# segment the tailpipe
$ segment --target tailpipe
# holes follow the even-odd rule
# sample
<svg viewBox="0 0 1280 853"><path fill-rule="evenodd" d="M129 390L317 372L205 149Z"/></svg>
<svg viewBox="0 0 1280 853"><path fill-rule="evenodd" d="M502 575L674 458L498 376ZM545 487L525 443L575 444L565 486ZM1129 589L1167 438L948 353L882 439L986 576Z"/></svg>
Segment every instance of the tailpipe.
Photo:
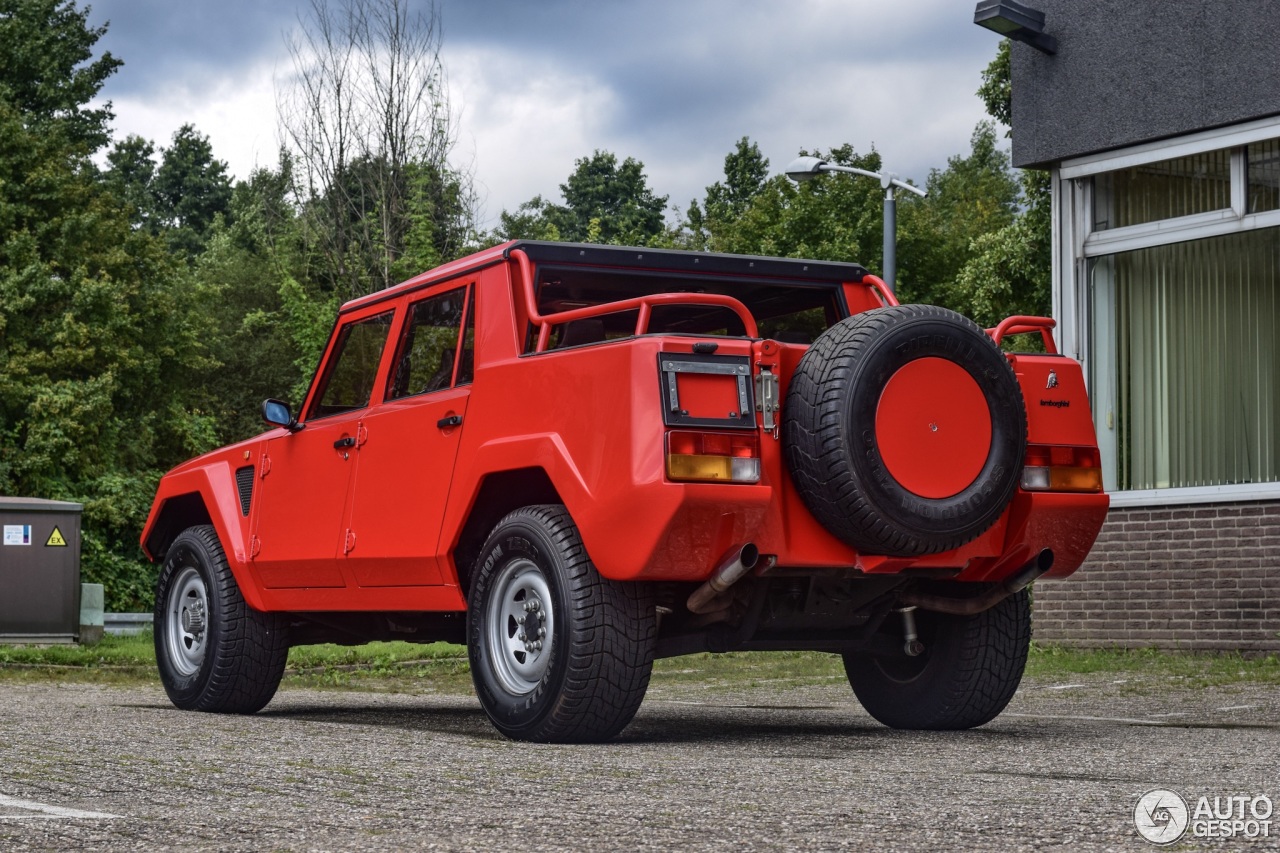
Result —
<svg viewBox="0 0 1280 853"><path fill-rule="evenodd" d="M915 607L924 610L962 616L969 616L986 611L1008 597L1020 591L1053 567L1054 555L1052 549L1044 549L1014 574L1005 579L999 586L976 598L953 598L944 596L909 593L899 597L900 607Z"/></svg>
<svg viewBox="0 0 1280 853"><path fill-rule="evenodd" d="M750 542L730 550L710 578L689 597L686 605L689 611L698 614L703 614L717 611L723 608L713 606L715 599L754 568L758 562L760 556L757 546Z"/></svg>

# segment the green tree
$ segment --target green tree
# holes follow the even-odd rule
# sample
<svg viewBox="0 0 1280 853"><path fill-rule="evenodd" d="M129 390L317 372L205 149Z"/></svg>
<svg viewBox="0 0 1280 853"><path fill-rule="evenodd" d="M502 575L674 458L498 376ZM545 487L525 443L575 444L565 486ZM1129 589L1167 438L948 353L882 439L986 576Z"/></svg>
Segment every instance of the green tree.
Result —
<svg viewBox="0 0 1280 853"><path fill-rule="evenodd" d="M723 201L730 193L716 194L716 184L708 188L707 214L702 224L706 232L706 247L716 251L860 262L872 270L878 269L882 253L882 193L877 182L845 175L824 175L799 185L780 175L767 180L749 194L738 191L735 196L742 211L734 216L733 207ZM879 153L859 154L849 144L813 154L835 163L876 171L882 166ZM740 142L738 149L726 159L726 192L733 182L733 166L747 164L746 175L758 171L758 162ZM690 216L689 227L697 238L697 226ZM750 181L736 185L750 187Z"/></svg>
<svg viewBox="0 0 1280 853"><path fill-rule="evenodd" d="M1000 148L996 128L992 122L982 122L973 131L969 155L950 157L945 168L932 170L926 183L928 196L903 207L898 230L899 253L903 260L898 284L899 296L902 300L940 304L967 314L963 291L957 289L955 282L960 271L976 254L974 240L1012 224L1019 204L1019 186L1009 167L1008 155Z"/></svg>
<svg viewBox="0 0 1280 853"><path fill-rule="evenodd" d="M109 137L108 124L113 116L110 103L92 108L87 106L121 62L106 52L94 59L93 48L107 27L92 28L86 23L90 8L79 9L73 0L0 0L0 79L0 101L8 103L27 128L40 133L54 133L80 153L92 153L105 145Z"/></svg>
<svg viewBox="0 0 1280 853"><path fill-rule="evenodd" d="M1051 220L1051 193L1048 173L1040 170L1023 170L1019 176L1021 191L1020 206L1013 220L1004 227L976 237L971 247L972 256L958 273L948 295L950 301L966 303L970 314L981 323L990 325L1011 314L1048 315L1051 309L1051 275L1052 253ZM1012 85L1008 40L1003 40L994 59L983 73L983 83L978 93L993 118L1007 125L1012 121Z"/></svg>
<svg viewBox="0 0 1280 853"><path fill-rule="evenodd" d="M151 573L143 565L136 539L161 469L209 447L214 438L212 421L192 406L190 377L207 368L208 360L193 313L163 245L132 220L128 207L98 174L88 155L105 141L106 108L87 106L118 62L106 55L91 62L92 47L103 31L85 26L85 14L70 3L26 2L0 5L0 35L6 58L0 81L0 493L75 500L85 503L82 568L86 579L106 582L109 607L144 608L150 596Z"/></svg>
<svg viewBox="0 0 1280 853"><path fill-rule="evenodd" d="M162 150L160 164L151 183L157 221L166 230L168 242L173 249L193 258L204 246L215 218L228 212L232 189L225 162L215 159L207 136L200 134L192 124L184 124L174 135L170 146Z"/></svg>
<svg viewBox="0 0 1280 853"><path fill-rule="evenodd" d="M691 201L685 221L686 231L685 238L689 248L714 250L716 242L712 235L720 235L735 223L755 197L764 189L768 178L769 161L762 155L757 145L744 135L724 160L724 180L708 186L702 205L696 200Z"/></svg>
<svg viewBox="0 0 1280 853"><path fill-rule="evenodd" d="M1012 86L1010 56L1010 40L1002 39L999 44L996 57L982 73L982 84L977 93L984 103L987 113L1004 127L1009 128L1012 123Z"/></svg>
<svg viewBox="0 0 1280 853"><path fill-rule="evenodd" d="M401 0L314 0L290 48L294 61L293 84L281 99L280 121L295 162L295 189L324 290L354 297L395 284L404 270L433 259L448 260L460 255L473 240L474 200L468 176L449 167L447 158L455 137L440 49L442 32L436 6Z"/></svg>
<svg viewBox="0 0 1280 853"><path fill-rule="evenodd" d="M648 185L643 163L629 157L620 163L613 153L597 150L590 156L576 160L574 170L560 188L564 204L554 204L538 196L520 206L514 215L504 211L500 218L499 237L503 239L529 238L628 245L648 245L664 236L664 214L668 197L655 195Z"/></svg>
<svg viewBox="0 0 1280 853"><path fill-rule="evenodd" d="M172 287L173 269L162 247L152 236L132 227L127 211L98 181L91 164L56 134L33 133L9 104L0 104L0 287L0 492L83 501L85 578L109 582L111 605L144 605L145 573L139 576L136 538L161 468L211 446L213 423L187 407L188 376L204 364L204 351L191 318Z"/></svg>
<svg viewBox="0 0 1280 853"><path fill-rule="evenodd" d="M131 219L135 227L144 228L153 233L159 228L153 184L156 171L155 155L156 151L154 144L138 135L129 135L123 140L115 142L107 155L107 167L102 174L104 185L123 203L129 208Z"/></svg>
<svg viewBox="0 0 1280 853"><path fill-rule="evenodd" d="M769 161L761 154L758 145L744 136L736 143L735 150L724 158L724 179L706 188L705 207L707 215L710 219L728 221L740 216L753 199L762 191L768 178Z"/></svg>

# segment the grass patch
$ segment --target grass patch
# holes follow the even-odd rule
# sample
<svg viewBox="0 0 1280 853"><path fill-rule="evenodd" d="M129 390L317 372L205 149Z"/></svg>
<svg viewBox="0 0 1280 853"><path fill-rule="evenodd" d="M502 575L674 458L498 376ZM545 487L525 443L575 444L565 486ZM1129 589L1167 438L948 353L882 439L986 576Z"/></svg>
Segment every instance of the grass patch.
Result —
<svg viewBox="0 0 1280 853"><path fill-rule="evenodd" d="M284 681L284 686L336 689L360 689L384 692L419 692L425 688L438 692L468 692L471 686L465 646L446 643L418 644L397 641L371 643L359 646L344 646L329 644L296 647L290 650Z"/></svg>
<svg viewBox="0 0 1280 853"><path fill-rule="evenodd" d="M828 683L845 679L840 656L815 652L738 652L729 654L700 653L655 661L651 684L672 686L701 684L710 689L737 689L774 685L788 687Z"/></svg>
<svg viewBox="0 0 1280 853"><path fill-rule="evenodd" d="M1125 675L1156 678L1166 682L1182 682L1189 686L1211 686L1235 683L1259 683L1280 684L1280 658L1274 654L1246 656L1238 652L1181 652L1152 649L1074 649L1057 646L1045 646L1033 643L1026 671L1026 677L1041 680L1064 680L1083 675Z"/></svg>
<svg viewBox="0 0 1280 853"><path fill-rule="evenodd" d="M319 645L291 648L283 686L351 690L466 693L472 689L465 647L443 643L376 642L360 646ZM1245 656L1238 653L1197 653L1115 649L1087 650L1032 644L1025 677L1035 681L1069 681L1086 676L1131 678L1136 684L1148 680L1197 687L1244 683L1280 684L1280 656ZM133 637L106 636L99 645L0 646L0 682L65 681L126 684L159 682L150 631ZM656 661L652 681L655 688L702 685L712 690L799 686L840 683L845 675L838 655L810 652L749 652L725 654L696 654Z"/></svg>
<svg viewBox="0 0 1280 853"><path fill-rule="evenodd" d="M98 645L86 646L73 644L44 646L0 645L0 682L46 682L67 681L114 684L134 684L158 680L150 631L141 635L125 637L106 635Z"/></svg>

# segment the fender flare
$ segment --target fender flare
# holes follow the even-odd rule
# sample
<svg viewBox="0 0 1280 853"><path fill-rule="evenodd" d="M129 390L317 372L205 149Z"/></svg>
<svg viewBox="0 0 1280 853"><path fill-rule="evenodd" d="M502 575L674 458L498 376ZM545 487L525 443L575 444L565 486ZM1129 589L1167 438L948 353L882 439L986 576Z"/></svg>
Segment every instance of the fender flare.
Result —
<svg viewBox="0 0 1280 853"><path fill-rule="evenodd" d="M248 519L240 512L238 492L229 462L221 461L166 475L161 482L140 539L144 552L153 563L162 559L167 545L181 530L166 530L166 515L175 511L178 499L194 497L198 498L225 551L229 566L247 604L256 610L267 610L249 564Z"/></svg>

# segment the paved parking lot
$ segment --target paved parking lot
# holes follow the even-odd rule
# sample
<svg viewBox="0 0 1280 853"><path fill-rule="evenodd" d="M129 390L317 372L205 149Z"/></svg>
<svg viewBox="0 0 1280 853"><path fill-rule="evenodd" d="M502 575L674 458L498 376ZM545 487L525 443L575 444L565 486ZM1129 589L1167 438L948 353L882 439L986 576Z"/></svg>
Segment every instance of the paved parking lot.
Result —
<svg viewBox="0 0 1280 853"><path fill-rule="evenodd" d="M496 734L470 696L283 690L263 713L249 718L179 713L156 687L0 684L0 849L368 850L403 849L746 849L1027 850L1061 845L1074 850L1155 850L1135 832L1132 813L1139 796L1156 787L1179 792L1193 810L1198 796L1265 795L1280 801L1280 707L1274 685L1247 685L1202 689L1125 678L1089 676L1070 683L1025 683L1007 713L982 729L960 733L909 733L886 730L863 713L842 682L798 687L769 682L734 691L692 683L655 684L636 721L613 744L569 747L510 743ZM1277 849L1275 839L1195 839L1189 832L1179 844L1210 849Z"/></svg>

